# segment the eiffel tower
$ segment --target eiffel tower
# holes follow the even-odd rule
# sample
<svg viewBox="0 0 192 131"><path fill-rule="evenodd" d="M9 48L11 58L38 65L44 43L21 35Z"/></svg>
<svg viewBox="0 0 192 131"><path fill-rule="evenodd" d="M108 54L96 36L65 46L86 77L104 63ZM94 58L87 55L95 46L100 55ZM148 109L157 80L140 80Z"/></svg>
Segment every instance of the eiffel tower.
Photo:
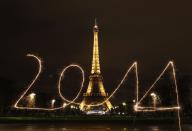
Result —
<svg viewBox="0 0 192 131"><path fill-rule="evenodd" d="M83 98L84 97L80 105L80 109L86 112L89 111L95 110L106 111L110 110L112 108L112 104L107 100L106 102L99 106L86 106L89 105L94 105L102 102L107 98L108 94L105 90L102 79L103 79L101 74L99 58L99 52L98 39L98 35L99 29L95 18L95 24L93 28L94 39L93 42L93 49L92 66L91 73L89 77L89 82L88 87L86 93L83 94Z"/></svg>

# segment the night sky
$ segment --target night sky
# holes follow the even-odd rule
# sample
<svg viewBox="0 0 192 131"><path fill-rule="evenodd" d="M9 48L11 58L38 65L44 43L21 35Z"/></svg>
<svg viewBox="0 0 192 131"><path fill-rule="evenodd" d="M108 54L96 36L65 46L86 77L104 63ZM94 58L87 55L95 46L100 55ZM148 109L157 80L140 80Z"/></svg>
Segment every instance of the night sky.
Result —
<svg viewBox="0 0 192 131"><path fill-rule="evenodd" d="M104 83L109 88L118 84L126 70L134 61L138 61L140 78L149 81L148 85L152 84L155 79L168 62L170 60L174 59L177 69L177 73L184 75L192 75L192 61L191 57L192 41L192 9L190 3L182 1L164 1L112 0L97 0L95 1L87 0L1 0L0 5L0 13L1 17L0 24L1 37L0 41L1 45L0 49L0 77L12 80L23 89L28 84L35 75L37 66L33 59L25 57L27 53L33 53L42 58L44 67L42 77L43 86L53 86L57 84L58 76L62 68L72 63L76 63L82 66L85 70L87 81L91 68L93 34L92 29L95 17L97 18L100 31L99 38L101 69L104 79Z"/></svg>

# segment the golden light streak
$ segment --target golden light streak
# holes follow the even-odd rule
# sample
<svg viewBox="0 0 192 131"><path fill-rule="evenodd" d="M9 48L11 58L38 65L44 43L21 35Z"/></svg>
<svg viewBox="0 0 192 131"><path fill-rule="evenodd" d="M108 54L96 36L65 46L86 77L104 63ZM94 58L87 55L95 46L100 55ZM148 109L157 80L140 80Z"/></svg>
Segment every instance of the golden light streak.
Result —
<svg viewBox="0 0 192 131"><path fill-rule="evenodd" d="M179 100L178 88L177 83L175 70L174 63L173 61L169 61L169 62L164 69L160 74L155 81L143 96L139 101L135 104L134 109L136 112L148 112L163 111L174 110L172 111L176 110L177 112L178 121L179 131L182 131L181 124L180 109L181 109L180 105ZM151 90L160 79L163 75L165 72L171 65L172 71L172 72L174 80L175 89L177 104L177 106L173 107L155 107L157 108L149 107L143 107L138 105L142 102L142 101L149 93ZM139 95L138 93L137 91L137 95Z"/></svg>
<svg viewBox="0 0 192 131"><path fill-rule="evenodd" d="M38 72L34 79L33 79L31 83L28 87L19 98L14 105L15 108L21 108L19 107L18 106L19 101L24 97L24 96L28 91L34 84L35 82L38 78L42 70L42 62L40 58L32 54L27 54L28 57L31 57L36 59L38 63L39 67Z"/></svg>
<svg viewBox="0 0 192 131"><path fill-rule="evenodd" d="M32 54L30 54L26 55L35 58L38 62L39 67L38 72L34 79L33 79L31 83L21 96L19 98L14 105L15 108L20 109L27 109L36 110L34 109L41 110L54 110L63 108L67 107L67 105L71 104L71 103L79 105L81 104L74 101L79 97L79 96L83 88L85 78L84 75L84 71L79 65L73 64L70 65L64 68L61 73L59 78L58 87L58 91L59 95L64 101L68 102L65 106L65 107L62 106L60 107L50 109L48 108L40 108L20 107L18 105L19 102L24 96L28 91L34 84L35 82L38 78L42 70L42 62L40 58ZM71 67L75 67L79 69L81 69L80 70L82 74L82 79L80 88L77 94L74 98L75 99L69 100L67 99L62 95L61 90L61 81L64 76L65 71ZM128 75L129 71L130 72L134 67L136 72L137 86L138 86L138 79L137 66L137 62L134 62L130 68L128 69L120 83L118 85L108 98L106 98L103 102L95 104L87 105L85 105L90 107L93 106L98 106L102 105L108 101L118 90L125 80ZM138 87L136 88L138 89ZM138 100L138 97L137 98Z"/></svg>
<svg viewBox="0 0 192 131"><path fill-rule="evenodd" d="M26 94L29 90L34 84L40 75L42 71L42 62L40 58L32 54L27 54L28 57L31 57L35 59L38 63L38 71L36 75L32 81L27 88L22 94L13 106L14 108L19 109L35 110L44 110L51 111L57 109L55 108L51 109L47 108L43 108L29 107L22 107L18 106L18 104L20 101ZM58 109L60 109L59 107Z"/></svg>
<svg viewBox="0 0 192 131"><path fill-rule="evenodd" d="M70 104L72 103L76 104L80 104L79 103L75 103L75 101L79 96L83 87L84 83L84 72L82 68L78 65L74 64L72 64L64 68L61 73L59 79L58 89L60 97L64 100L68 102L68 103L64 105L66 106L63 106L55 108L45 108L29 107L22 107L18 106L18 104L20 101L26 94L29 90L34 84L40 75L42 71L42 62L40 58L32 54L27 54L28 57L31 57L35 59L36 61L37 59L38 65L38 71L35 77L24 92L22 94L19 98L15 103L13 106L14 108L19 109L36 110L40 110L53 111L59 109L65 108L66 107ZM77 94L73 100L69 100L67 99L61 94L60 85L62 78L63 77L65 76L63 75L67 69L72 68L70 67L74 67L80 69L82 74L82 80L80 89Z"/></svg>
<svg viewBox="0 0 192 131"><path fill-rule="evenodd" d="M181 131L182 130L181 125L180 110L181 108L180 107L178 91L178 87L177 85L175 69L173 61L170 61L166 66L164 69L157 78L154 83L150 86L149 90L142 96L140 100L139 99L139 82L138 77L137 62L134 62L128 69L120 82L113 92L112 92L110 96L106 98L103 102L97 104L93 104L87 105L85 105L89 107L94 106L99 106L105 104L119 89L125 80L129 73L132 69L135 69L136 81L136 100L135 104L134 109L136 112L142 111L143 112L165 111L173 110L177 110L178 118L179 131ZM68 102L63 106L55 108L39 108L23 107L19 107L18 104L20 101L26 94L33 85L40 75L42 70L42 62L40 58L32 54L27 54L28 57L36 58L34 59L37 60L39 66L38 71L35 77L32 81L28 87L19 98L14 105L15 108L17 109L21 109L40 110L53 111L59 109L65 108L68 105L72 103L75 104L80 105L80 103L76 103L75 101L79 96L83 88L85 78L84 74L84 70L78 65L74 64L72 64L64 68L61 73L59 78L58 89L59 95L64 101ZM157 107L156 106L155 111L153 107L143 107L138 105L142 102L142 101L149 93L151 90L160 79L168 68L170 65L172 68L173 75L177 102L177 106L173 107ZM61 91L61 81L64 76L65 71L70 68L71 68L74 67L80 69L82 75L82 79L80 88L76 96L71 100L66 99L62 94Z"/></svg>
<svg viewBox="0 0 192 131"><path fill-rule="evenodd" d="M138 102L139 103L145 98L154 86L160 79L165 72L168 68L171 63L172 62L169 62L161 73L157 78L154 83L153 83L149 89Z"/></svg>
<svg viewBox="0 0 192 131"><path fill-rule="evenodd" d="M69 103L65 106L65 107L70 104L72 103L77 104L81 104L79 103L75 103L75 101L79 96L83 88L84 84L85 77L84 76L84 71L80 66L75 64L72 64L68 66L63 69L61 73L59 78L58 89L59 96L65 101ZM80 88L76 96L71 100L66 99L62 94L61 91L61 81L64 76L65 71L69 69L70 68L76 68L80 69L82 75L82 79Z"/></svg>
<svg viewBox="0 0 192 131"><path fill-rule="evenodd" d="M179 107L180 109L180 105L179 98L178 89L176 77L175 68L173 61L172 60L171 64L173 68L172 67L173 71L174 83L176 88L175 89L177 96L176 94L177 100L177 104ZM178 121L179 129L181 131L182 130L181 123L180 110L178 110L177 113L178 117Z"/></svg>
<svg viewBox="0 0 192 131"><path fill-rule="evenodd" d="M137 110L137 112L150 112L163 111L171 111L172 109L172 111L176 110L180 110L180 107L177 106L173 107L158 107L157 109L157 106L155 110L154 107L145 107L137 106L135 110Z"/></svg>

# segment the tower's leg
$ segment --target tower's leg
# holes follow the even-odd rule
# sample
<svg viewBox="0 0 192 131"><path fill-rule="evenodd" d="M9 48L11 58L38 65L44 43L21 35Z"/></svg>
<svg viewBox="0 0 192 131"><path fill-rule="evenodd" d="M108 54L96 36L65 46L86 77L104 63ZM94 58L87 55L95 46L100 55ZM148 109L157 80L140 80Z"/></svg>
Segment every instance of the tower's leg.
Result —
<svg viewBox="0 0 192 131"><path fill-rule="evenodd" d="M113 107L110 101L108 100L105 102L109 110L111 110Z"/></svg>

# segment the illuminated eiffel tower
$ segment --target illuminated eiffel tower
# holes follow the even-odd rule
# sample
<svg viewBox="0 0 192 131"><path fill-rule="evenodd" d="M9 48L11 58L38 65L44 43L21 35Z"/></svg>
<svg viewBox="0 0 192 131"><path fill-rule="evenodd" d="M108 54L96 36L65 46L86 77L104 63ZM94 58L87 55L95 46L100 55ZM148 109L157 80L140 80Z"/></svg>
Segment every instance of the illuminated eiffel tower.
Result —
<svg viewBox="0 0 192 131"><path fill-rule="evenodd" d="M89 105L95 105L104 101L108 95L105 90L102 80L102 77L100 69L99 54L98 37L98 33L99 31L98 26L96 21L95 19L95 24L93 28L94 40L93 45L93 49L92 66L91 73L89 77L89 82L88 87L86 93L84 93L84 97L83 100L80 105L80 109L84 111L98 110L105 111L109 110L112 108L112 104L107 100L106 102L99 106L86 106Z"/></svg>

